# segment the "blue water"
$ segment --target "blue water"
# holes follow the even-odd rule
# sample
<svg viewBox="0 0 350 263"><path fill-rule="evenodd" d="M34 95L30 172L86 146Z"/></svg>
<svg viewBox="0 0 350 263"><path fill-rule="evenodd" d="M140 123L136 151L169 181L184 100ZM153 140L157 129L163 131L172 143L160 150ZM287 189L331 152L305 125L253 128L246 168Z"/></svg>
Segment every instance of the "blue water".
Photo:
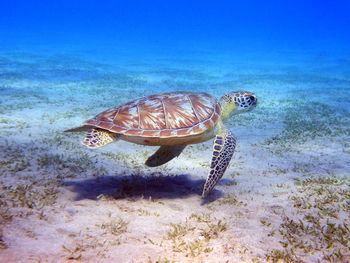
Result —
<svg viewBox="0 0 350 263"><path fill-rule="evenodd" d="M215 2L209 1L107 1L101 3L94 1L51 1L47 4L40 1L2 1L0 21L0 44L3 50L32 50L40 53L61 52L77 52L94 57L99 60L115 62L126 57L136 62L153 57L171 56L181 60L213 55L231 55L245 63L247 59L267 62L271 59L286 59L305 56L309 53L322 53L339 55L345 57L349 55L350 30L350 1L219 1Z"/></svg>

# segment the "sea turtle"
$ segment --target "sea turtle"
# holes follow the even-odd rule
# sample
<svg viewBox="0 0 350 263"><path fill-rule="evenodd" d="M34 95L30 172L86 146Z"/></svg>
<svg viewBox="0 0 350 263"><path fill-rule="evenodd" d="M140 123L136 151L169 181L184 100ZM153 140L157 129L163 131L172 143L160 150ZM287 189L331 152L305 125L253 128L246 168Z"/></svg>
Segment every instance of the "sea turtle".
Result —
<svg viewBox="0 0 350 263"><path fill-rule="evenodd" d="M230 116L249 111L255 108L257 104L257 98L253 93L245 91L237 91L226 94L219 100L206 93L178 92L171 92L147 96L107 110L86 121L80 127L66 130L68 132L88 131L82 143L91 148L96 148L121 139L133 143L144 145L161 146L146 162L147 166L154 167L164 164L181 154L186 145L204 142L215 137L213 149L213 154L209 174L205 183L202 195L204 198L212 190L218 181L223 175L233 155L236 143L233 133L224 126L223 121Z"/></svg>

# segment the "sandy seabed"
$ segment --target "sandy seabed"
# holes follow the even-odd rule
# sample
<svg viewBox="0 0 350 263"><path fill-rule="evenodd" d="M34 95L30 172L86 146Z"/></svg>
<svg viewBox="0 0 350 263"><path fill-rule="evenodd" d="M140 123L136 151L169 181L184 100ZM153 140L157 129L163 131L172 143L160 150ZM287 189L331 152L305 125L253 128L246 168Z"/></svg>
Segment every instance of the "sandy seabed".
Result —
<svg viewBox="0 0 350 263"><path fill-rule="evenodd" d="M312 56L309 60L266 66L223 64L216 66L210 61L192 61L175 64L170 61L150 62L139 64L125 63L115 70L112 66L66 55L46 56L20 52L2 52L0 59L0 262L198 262L350 262L349 188L350 152L349 130L350 86L350 60L322 55ZM236 89L254 91L259 98L260 104L254 111L228 120L227 125L238 137L238 144L229 168L210 196L203 201L200 196L208 170L211 156L212 142L188 146L178 158L159 168L148 168L143 162L157 149L120 141L92 151L81 144L84 134L64 134L63 130L80 125L85 120L106 109L146 95L175 90L204 91L219 97L225 93Z"/></svg>

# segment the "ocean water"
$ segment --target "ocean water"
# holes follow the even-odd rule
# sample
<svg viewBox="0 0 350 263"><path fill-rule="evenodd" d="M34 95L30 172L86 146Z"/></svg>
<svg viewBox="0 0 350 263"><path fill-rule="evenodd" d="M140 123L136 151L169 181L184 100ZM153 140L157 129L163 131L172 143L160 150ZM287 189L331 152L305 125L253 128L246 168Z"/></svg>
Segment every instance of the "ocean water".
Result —
<svg viewBox="0 0 350 263"><path fill-rule="evenodd" d="M1 1L0 9L0 262L66 262L70 260L85 262L279 262L350 262L349 240L350 126L350 7L349 1L152 1L29 1ZM164 166L149 168L143 162L157 149L119 141L95 150L82 146L83 133L63 133L65 129L73 128L104 110L144 96L171 91L206 92L218 98L234 90L247 90L257 94L259 104L254 111L230 118L224 123L237 137L236 151L227 171L210 196L203 201L200 195L211 164L212 141L188 146L181 155Z"/></svg>

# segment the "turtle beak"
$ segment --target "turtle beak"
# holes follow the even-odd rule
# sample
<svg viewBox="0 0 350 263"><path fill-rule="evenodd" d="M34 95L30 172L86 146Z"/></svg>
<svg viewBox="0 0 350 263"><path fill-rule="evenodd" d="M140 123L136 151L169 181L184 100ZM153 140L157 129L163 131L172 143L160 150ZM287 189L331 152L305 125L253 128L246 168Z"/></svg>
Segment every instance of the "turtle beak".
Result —
<svg viewBox="0 0 350 263"><path fill-rule="evenodd" d="M258 104L258 100L256 96L255 95L251 95L253 96L250 96L250 98L252 101L252 105L257 105Z"/></svg>
<svg viewBox="0 0 350 263"><path fill-rule="evenodd" d="M258 102L257 100L257 96L256 98L255 94L251 94L247 99L248 104L251 106L256 106Z"/></svg>

